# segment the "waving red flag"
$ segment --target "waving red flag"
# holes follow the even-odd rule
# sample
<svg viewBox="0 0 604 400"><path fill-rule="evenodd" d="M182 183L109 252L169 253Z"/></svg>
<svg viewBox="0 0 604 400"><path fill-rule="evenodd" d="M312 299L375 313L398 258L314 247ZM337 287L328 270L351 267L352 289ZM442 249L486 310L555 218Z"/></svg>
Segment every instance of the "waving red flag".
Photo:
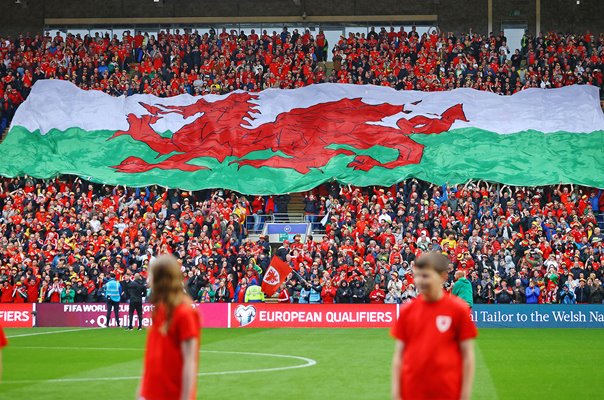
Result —
<svg viewBox="0 0 604 400"><path fill-rule="evenodd" d="M292 272L292 268L285 262L276 256L273 256L268 269L266 271L262 283L262 290L267 296L271 296L277 291L280 286L286 279L288 275Z"/></svg>

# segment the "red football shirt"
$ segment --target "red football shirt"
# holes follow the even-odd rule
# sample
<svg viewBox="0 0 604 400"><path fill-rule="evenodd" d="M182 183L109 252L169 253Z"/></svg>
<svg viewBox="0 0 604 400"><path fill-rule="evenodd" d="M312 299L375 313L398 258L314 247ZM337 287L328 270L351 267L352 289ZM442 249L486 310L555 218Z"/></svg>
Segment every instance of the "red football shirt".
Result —
<svg viewBox="0 0 604 400"><path fill-rule="evenodd" d="M154 316L153 325L149 331L147 339L143 378L141 386L141 397L146 400L179 399L181 394L182 373L183 359L180 348L181 342L194 338L199 340L201 325L199 313L188 304L184 303L175 308L167 334L164 334L159 330L165 319L165 311L163 307L159 307ZM199 353L197 348L195 356L197 362ZM191 399L196 399L196 393L192 393Z"/></svg>
<svg viewBox="0 0 604 400"><path fill-rule="evenodd" d="M404 342L403 359L400 381L402 395L405 400L416 399L459 399L461 393L462 377L462 357L459 342L477 337L477 329L471 320L469 307L463 300L445 293L441 299L435 302L426 302L421 295L409 303L401 307L399 317L392 329L391 333L395 338Z"/></svg>
<svg viewBox="0 0 604 400"><path fill-rule="evenodd" d="M0 326L0 349L4 348L8 343L7 339L2 328L2 326Z"/></svg>

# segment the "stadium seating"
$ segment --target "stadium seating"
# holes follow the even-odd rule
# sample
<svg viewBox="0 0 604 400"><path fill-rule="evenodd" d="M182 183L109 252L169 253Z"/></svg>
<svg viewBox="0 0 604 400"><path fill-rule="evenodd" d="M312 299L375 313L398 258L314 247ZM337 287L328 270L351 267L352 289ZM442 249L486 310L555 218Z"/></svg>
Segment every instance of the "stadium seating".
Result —
<svg viewBox="0 0 604 400"><path fill-rule="evenodd" d="M2 131L8 125L17 107L25 100L33 83L40 79L66 79L85 89L104 91L112 95L144 93L159 95L226 93L236 89L255 91L273 87L285 89L326 82L384 85L403 90L433 91L467 87L508 95L529 87L551 88L574 84L603 85L604 35L551 33L541 37L525 36L520 52L510 55L504 37L433 32L425 35L384 28L366 35L351 35L331 44L320 34L285 29L281 32L220 32L202 35L161 32L156 38L140 32L122 37L36 36L0 40L0 87ZM320 278L323 301L354 302L404 302L416 295L411 268L416 257L426 250L444 251L451 260L450 282L457 270L466 271L473 286L475 303L539 302L544 303L602 302L602 215L604 196L601 190L574 186L533 188L510 187L480 182L441 187L410 179L390 188L362 188L322 185L306 197L296 196L305 214L324 217L324 224L315 223L315 241L283 243L279 252L305 280L291 278L285 286L294 302L306 302L306 282ZM249 234L258 232L263 217L288 210L289 197L248 197L228 191L185 192L154 187L142 189L105 186L63 176L49 182L29 178L1 180L0 302L60 302L70 298L65 292L75 290L75 302L101 301L105 277L112 272L121 280L130 280L135 270L145 275L148 263L159 253L172 252L183 261L187 291L199 301L240 301L245 283L259 282L268 265L270 243ZM333 53L333 62L325 64L327 52ZM343 280L352 284L349 288L342 287ZM533 287L541 288L536 296Z"/></svg>
<svg viewBox="0 0 604 400"><path fill-rule="evenodd" d="M420 35L414 30L407 31L390 27L370 31L366 37L362 34L341 37L337 43L328 43L321 31L314 35L285 28L280 32L211 31L205 34L162 31L156 37L143 32L126 32L122 38L96 35L92 37L68 34L24 36L0 40L0 98L2 102L2 131L6 127L20 103L26 98L33 83L40 79L66 79L85 89L98 90L115 95L142 93L169 96L185 93L195 94L226 93L236 89L258 91L267 88L294 88L316 83L329 82L384 85L403 90L435 91L466 87L506 94L511 94L529 87L551 88L574 84L603 85L604 35L551 33L536 37L527 34L522 40L522 49L512 55L504 35L483 35L476 33L456 34L434 31ZM333 60L329 69L324 62L329 51L333 54Z"/></svg>
<svg viewBox="0 0 604 400"><path fill-rule="evenodd" d="M411 269L414 260L422 251L436 250L445 252L451 261L451 281L455 270L466 270L473 285L476 303L526 302L525 290L531 280L541 289L538 302L601 301L602 264L604 260L603 237L597 216L604 205L602 191L576 187L513 188L480 182L440 187L411 179L391 188L359 188L322 185L304 199L303 207L307 214L327 215L314 240L284 242L277 251L309 283L317 276L324 288L324 301L368 302L377 284L384 294L380 301L401 302L415 296ZM121 280L130 280L136 270L145 276L148 263L159 253L172 252L181 259L185 269L187 290L196 300L229 301L237 299L245 282L259 282L268 265L270 244L262 237L251 239L247 232L253 228L254 215L270 215L288 202L271 196L250 199L227 191L188 192L151 187L144 190L105 186L65 177L51 181L25 179L3 179L0 200L2 215L0 230L2 236L0 280L4 281L1 298L3 302L60 301L68 281L76 292L75 301L100 301L105 277L112 272ZM293 276L287 283L292 299L304 301L305 283ZM559 299L565 285L578 295L584 284L591 290L587 298ZM342 280L353 283L353 290L340 289ZM219 297L216 288L225 281L226 290ZM501 291L504 280L512 292ZM333 289L325 288L329 280Z"/></svg>

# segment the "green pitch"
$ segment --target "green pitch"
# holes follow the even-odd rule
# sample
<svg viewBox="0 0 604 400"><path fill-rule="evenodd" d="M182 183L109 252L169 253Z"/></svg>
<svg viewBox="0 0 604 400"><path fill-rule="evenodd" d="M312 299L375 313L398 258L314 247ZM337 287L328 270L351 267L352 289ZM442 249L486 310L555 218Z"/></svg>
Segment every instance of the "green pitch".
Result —
<svg viewBox="0 0 604 400"><path fill-rule="evenodd" d="M199 382L200 399L384 399L389 398L390 365L393 343L386 329L208 329L203 332ZM6 329L10 344L3 353L4 375L0 390L0 399L133 399L142 363L145 332L110 329L40 329ZM474 390L474 399L507 399L530 398L567 399L597 398L602 394L597 383L603 378L601 362L604 358L604 330L542 329L482 329L477 344L477 373Z"/></svg>

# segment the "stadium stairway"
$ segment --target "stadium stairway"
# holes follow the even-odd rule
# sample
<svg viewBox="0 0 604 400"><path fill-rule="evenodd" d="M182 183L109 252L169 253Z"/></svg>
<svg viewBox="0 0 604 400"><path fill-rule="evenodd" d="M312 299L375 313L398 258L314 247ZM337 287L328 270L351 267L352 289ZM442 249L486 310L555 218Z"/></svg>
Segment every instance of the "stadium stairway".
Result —
<svg viewBox="0 0 604 400"><path fill-rule="evenodd" d="M303 214L304 212L304 197L302 193L291 193L290 196L290 201L288 205L288 212L291 213L298 213Z"/></svg>
<svg viewBox="0 0 604 400"><path fill-rule="evenodd" d="M600 229L604 230L604 213L600 213L596 215L596 220L597 218L598 225L600 228Z"/></svg>
<svg viewBox="0 0 604 400"><path fill-rule="evenodd" d="M333 72L333 62L329 61L327 62L325 62L324 65L325 72L327 77L331 76L332 70Z"/></svg>

